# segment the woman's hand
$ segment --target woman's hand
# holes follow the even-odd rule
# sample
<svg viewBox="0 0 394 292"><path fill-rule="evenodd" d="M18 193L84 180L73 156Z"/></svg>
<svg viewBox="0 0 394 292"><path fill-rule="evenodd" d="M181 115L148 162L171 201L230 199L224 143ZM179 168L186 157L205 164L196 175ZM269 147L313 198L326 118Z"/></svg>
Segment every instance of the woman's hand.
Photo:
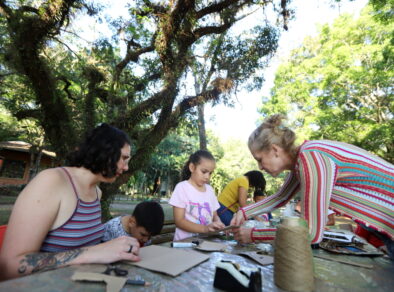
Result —
<svg viewBox="0 0 394 292"><path fill-rule="evenodd" d="M243 224L245 220L242 210L239 210L238 212L234 214L232 219L230 223L230 225L239 226Z"/></svg>
<svg viewBox="0 0 394 292"><path fill-rule="evenodd" d="M138 256L140 247L139 243L135 238L127 236L122 236L120 237L98 245L90 247L87 247L86 253L84 253L84 257L90 257L84 262L99 263L103 263L105 264L115 262L120 260L139 261L140 257ZM83 261L85 259L80 259Z"/></svg>
<svg viewBox="0 0 394 292"><path fill-rule="evenodd" d="M252 228L247 228L241 227L239 228L235 228L233 229L234 239L242 243L249 243L253 242L251 236L252 232Z"/></svg>

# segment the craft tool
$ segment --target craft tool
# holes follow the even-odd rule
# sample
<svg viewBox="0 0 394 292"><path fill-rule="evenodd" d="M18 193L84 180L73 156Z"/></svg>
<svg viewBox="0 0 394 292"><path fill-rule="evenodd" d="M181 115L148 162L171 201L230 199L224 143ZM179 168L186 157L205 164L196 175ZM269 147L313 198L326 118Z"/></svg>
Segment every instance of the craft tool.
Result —
<svg viewBox="0 0 394 292"><path fill-rule="evenodd" d="M133 285L149 286L151 285L150 283L140 279L141 280L136 280L128 279L126 282L126 284Z"/></svg>

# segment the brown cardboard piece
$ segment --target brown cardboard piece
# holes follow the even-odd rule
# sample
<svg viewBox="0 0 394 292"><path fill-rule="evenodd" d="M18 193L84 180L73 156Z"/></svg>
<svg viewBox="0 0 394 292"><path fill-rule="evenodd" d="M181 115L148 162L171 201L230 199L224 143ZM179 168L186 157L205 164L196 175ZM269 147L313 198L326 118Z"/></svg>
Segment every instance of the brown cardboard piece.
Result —
<svg viewBox="0 0 394 292"><path fill-rule="evenodd" d="M170 248L156 245L152 245L140 249L139 255L142 261L137 262L125 261L125 263L133 265L150 270L167 274L174 277L210 258L209 256L195 251L190 250L178 249Z"/></svg>
<svg viewBox="0 0 394 292"><path fill-rule="evenodd" d="M203 240L199 245L195 247L195 249L203 251L212 252L219 251L217 252L224 251L225 251L227 247L226 244L221 243L217 242L207 241Z"/></svg>
<svg viewBox="0 0 394 292"><path fill-rule="evenodd" d="M83 272L76 272L72 275L71 279L74 281L106 282L106 291L109 292L118 292L122 289L125 284L127 280L127 278L121 277L117 277L103 274L99 273Z"/></svg>
<svg viewBox="0 0 394 292"><path fill-rule="evenodd" d="M266 266L264 265L269 265L274 263L274 259L272 256L264 255L260 254L259 252L251 251L249 252L241 252L237 254L241 255L246 256L252 259L261 265Z"/></svg>

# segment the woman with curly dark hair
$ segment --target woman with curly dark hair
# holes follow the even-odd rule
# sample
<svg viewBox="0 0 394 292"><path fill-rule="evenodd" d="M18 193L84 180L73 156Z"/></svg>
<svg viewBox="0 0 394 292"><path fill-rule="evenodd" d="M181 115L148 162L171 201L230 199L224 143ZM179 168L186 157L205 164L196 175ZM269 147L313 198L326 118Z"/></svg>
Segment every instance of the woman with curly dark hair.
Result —
<svg viewBox="0 0 394 292"><path fill-rule="evenodd" d="M124 236L101 244L103 229L100 204L101 192L98 186L100 182L111 183L127 169L131 150L129 138L124 132L107 124L102 124L90 132L83 143L69 156L69 166L57 168L47 169L39 173L23 190L16 201L10 218L0 256L0 277L4 279L27 275L36 272L75 264L94 263L110 263L122 260L138 261L139 244L136 239Z"/></svg>

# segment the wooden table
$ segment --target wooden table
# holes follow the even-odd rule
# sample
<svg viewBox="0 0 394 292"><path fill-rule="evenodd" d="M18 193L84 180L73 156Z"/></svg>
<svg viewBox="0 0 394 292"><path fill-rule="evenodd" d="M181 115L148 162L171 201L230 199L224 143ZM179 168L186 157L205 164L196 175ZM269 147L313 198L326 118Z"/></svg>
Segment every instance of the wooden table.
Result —
<svg viewBox="0 0 394 292"><path fill-rule="evenodd" d="M374 265L373 269L362 268L314 257L316 291L333 291L337 292L344 291L394 291L394 263L384 257L361 257L330 254L323 250L319 249L312 252L316 255L320 255L334 259L343 259L367 265ZM258 266L253 260L234 254L240 251L256 250L256 246L252 244L241 246L229 246L229 252L216 252L210 253L210 259L174 278L166 275L153 272L121 263L120 267L127 269L131 278L140 277L153 284L149 287L145 287L126 285L121 291L158 291L162 292L193 291L219 291L213 287L215 263L222 259L231 260L247 267L261 267L263 278L263 291L283 291L276 287L273 281L273 265L265 266ZM0 283L0 291L38 291L42 292L49 291L105 291L105 285L100 283L74 282L70 279L74 271L97 272L102 272L106 269L105 265L80 265L39 273L29 276L11 280ZM211 239L212 240L229 243L226 239ZM165 247L170 245L166 242Z"/></svg>

